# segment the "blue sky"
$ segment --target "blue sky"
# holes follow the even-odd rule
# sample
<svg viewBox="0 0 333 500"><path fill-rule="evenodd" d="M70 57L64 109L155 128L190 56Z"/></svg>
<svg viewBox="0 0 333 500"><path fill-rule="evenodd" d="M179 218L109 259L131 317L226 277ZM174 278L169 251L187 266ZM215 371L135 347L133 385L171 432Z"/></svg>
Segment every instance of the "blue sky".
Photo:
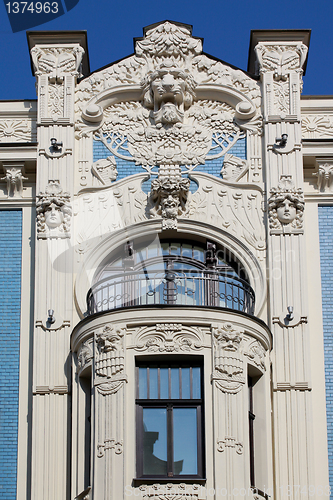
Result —
<svg viewBox="0 0 333 500"><path fill-rule="evenodd" d="M133 53L133 37L142 37L142 28L150 24L167 19L193 25L193 35L204 38L204 51L233 65L246 70L251 29L312 29L307 70L304 79L304 95L333 95L333 89L333 4L332 0L319 0L315 1L303 0L240 0L236 2L221 0L157 0L153 1L149 0L80 0L76 7L61 17L31 29L38 30L87 30L91 72L123 57ZM0 66L1 74L0 99L35 99L35 80L31 73L30 62L25 32L12 33L4 4L0 8Z"/></svg>

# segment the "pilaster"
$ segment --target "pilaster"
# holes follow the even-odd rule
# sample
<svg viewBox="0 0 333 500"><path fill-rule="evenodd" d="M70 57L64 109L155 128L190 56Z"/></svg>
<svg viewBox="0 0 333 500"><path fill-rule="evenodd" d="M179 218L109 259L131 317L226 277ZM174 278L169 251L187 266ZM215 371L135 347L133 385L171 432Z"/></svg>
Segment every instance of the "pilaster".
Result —
<svg viewBox="0 0 333 500"><path fill-rule="evenodd" d="M28 39L33 69L37 82L38 107L37 114L37 130L38 150L36 182L37 241L36 246L35 315L33 389L33 435L32 468L32 498L40 500L46 497L50 499L69 498L69 444L68 437L70 422L69 402L70 384L70 329L72 317L72 302L73 278L71 232L72 204L74 185L74 93L77 78L82 76L82 68L87 62L83 46L85 38L83 32L29 32Z"/></svg>
<svg viewBox="0 0 333 500"><path fill-rule="evenodd" d="M300 94L302 89L302 76L306 60L309 32L281 32L271 32L266 39L264 32L252 32L253 47L256 55L256 63L263 87L264 145L266 186L268 201L268 272L270 280L270 316L274 342L272 379L273 385L273 398L275 466L275 498L282 498L286 493L298 499L310 497L310 486L316 483L313 474L313 441L309 416L311 412L311 382L309 348L309 335L307 323L307 288L305 272L305 249L303 221L304 202L303 193L303 166L301 148Z"/></svg>

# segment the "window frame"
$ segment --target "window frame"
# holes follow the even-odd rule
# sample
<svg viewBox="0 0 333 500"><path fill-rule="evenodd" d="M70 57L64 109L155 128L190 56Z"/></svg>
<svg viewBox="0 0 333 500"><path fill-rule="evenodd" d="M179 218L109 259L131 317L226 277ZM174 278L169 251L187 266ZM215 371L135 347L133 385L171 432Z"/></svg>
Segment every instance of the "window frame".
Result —
<svg viewBox="0 0 333 500"><path fill-rule="evenodd" d="M201 357L192 355L191 359L181 357L181 359L175 359L169 360L164 357L155 357L148 360L137 360L135 369L136 381L136 397L135 401L136 411L136 479L167 481L174 480L205 480L204 412L203 371L204 366ZM139 399L139 367L159 368L163 367L173 368L200 367L200 399L151 399L148 397L145 399ZM143 474L143 467L144 463L143 458L143 410L146 408L166 408L167 412L167 475L155 474ZM174 452L173 433L173 412L174 408L196 408L197 426L197 474L174 474L173 471L174 462L173 457ZM149 396L149 390L146 395Z"/></svg>

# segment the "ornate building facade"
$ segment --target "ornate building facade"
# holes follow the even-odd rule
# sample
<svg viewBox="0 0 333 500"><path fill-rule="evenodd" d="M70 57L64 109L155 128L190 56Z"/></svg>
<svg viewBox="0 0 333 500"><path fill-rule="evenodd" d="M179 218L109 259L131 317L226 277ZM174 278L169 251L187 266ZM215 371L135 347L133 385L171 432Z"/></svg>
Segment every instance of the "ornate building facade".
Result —
<svg viewBox="0 0 333 500"><path fill-rule="evenodd" d="M202 40L192 36L191 26L167 21L145 28L143 37L135 40L135 54L90 74L86 32L28 32L28 42L37 91L36 101L0 102L0 185L2 326L0 340L3 366L7 366L1 388L1 498L24 500L117 500L132 496L145 500L182 500L291 498L300 499L329 497L329 470L333 478L333 406L331 306L333 211L333 97L300 97L310 38L310 31L252 31L247 73L203 53Z"/></svg>

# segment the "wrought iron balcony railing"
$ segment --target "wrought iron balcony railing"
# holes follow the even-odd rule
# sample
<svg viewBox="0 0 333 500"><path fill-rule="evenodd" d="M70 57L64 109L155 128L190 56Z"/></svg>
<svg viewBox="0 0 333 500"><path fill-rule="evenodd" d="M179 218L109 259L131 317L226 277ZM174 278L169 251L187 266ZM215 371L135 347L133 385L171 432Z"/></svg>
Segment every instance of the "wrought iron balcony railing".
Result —
<svg viewBox="0 0 333 500"><path fill-rule="evenodd" d="M87 297L88 314L117 309L123 307L128 307L156 305L170 305L218 307L222 307L254 315L254 309L255 295L253 290L247 282L237 277L220 273L216 271L180 271L142 272L136 273L132 271L120 273L104 279L96 283L89 291Z"/></svg>

